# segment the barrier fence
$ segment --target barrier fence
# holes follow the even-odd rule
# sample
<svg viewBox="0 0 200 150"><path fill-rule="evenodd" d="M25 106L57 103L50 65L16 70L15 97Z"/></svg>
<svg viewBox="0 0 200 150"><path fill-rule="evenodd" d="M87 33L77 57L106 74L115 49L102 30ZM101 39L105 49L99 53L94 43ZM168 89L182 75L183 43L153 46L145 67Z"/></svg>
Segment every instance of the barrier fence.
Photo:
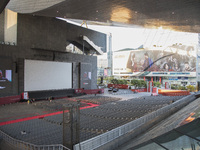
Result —
<svg viewBox="0 0 200 150"><path fill-rule="evenodd" d="M143 88L139 89L131 89L131 91L136 92L147 92L147 88Z"/></svg>
<svg viewBox="0 0 200 150"><path fill-rule="evenodd" d="M0 137L2 137L4 141L8 142L8 143L17 148L21 150L70 150L70 149L66 147L61 144L51 145L35 145L30 143L15 139L11 137L2 131L0 129Z"/></svg>
<svg viewBox="0 0 200 150"><path fill-rule="evenodd" d="M169 116L183 107L192 101L196 99L195 95L189 95L175 102L156 111L152 113L146 115L133 121L128 123L124 125L107 132L95 137L88 140L82 142L78 144L74 145L74 150L91 150L99 148L104 145L110 143L108 142L112 142L118 138L126 134L134 131L135 132L141 131L142 133L142 129L144 131L149 127L153 125L157 120L157 122L160 121ZM118 146L119 142L117 142L114 144L115 148ZM145 126L147 124L150 126ZM106 149L105 146L104 149Z"/></svg>
<svg viewBox="0 0 200 150"><path fill-rule="evenodd" d="M107 87L110 88L110 87L122 89L128 89L128 85L120 84L108 84Z"/></svg>

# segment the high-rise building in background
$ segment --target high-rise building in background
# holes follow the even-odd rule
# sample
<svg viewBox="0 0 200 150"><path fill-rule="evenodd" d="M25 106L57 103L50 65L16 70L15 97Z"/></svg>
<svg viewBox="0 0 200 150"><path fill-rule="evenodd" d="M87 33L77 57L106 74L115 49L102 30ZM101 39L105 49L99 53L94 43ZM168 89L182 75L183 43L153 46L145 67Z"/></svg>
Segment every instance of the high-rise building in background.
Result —
<svg viewBox="0 0 200 150"><path fill-rule="evenodd" d="M107 76L112 76L113 72L112 74L112 66L113 68L112 61L113 63L112 57L113 59L112 54L112 34L110 33L108 34L107 35L107 53L102 54L104 55L99 55L97 61L97 75L98 77Z"/></svg>

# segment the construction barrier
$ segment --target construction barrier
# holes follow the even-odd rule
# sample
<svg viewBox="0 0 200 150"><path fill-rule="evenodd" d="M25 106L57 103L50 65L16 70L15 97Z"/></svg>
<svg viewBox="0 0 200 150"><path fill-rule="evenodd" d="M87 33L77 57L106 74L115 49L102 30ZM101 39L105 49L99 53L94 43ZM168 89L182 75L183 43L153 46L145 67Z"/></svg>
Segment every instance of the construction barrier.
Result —
<svg viewBox="0 0 200 150"><path fill-rule="evenodd" d="M147 88L143 88L139 89L131 89L131 91L136 92L147 92Z"/></svg>
<svg viewBox="0 0 200 150"><path fill-rule="evenodd" d="M121 89L128 89L128 85L120 84L108 84L108 86L106 87L110 88L111 87Z"/></svg>
<svg viewBox="0 0 200 150"><path fill-rule="evenodd" d="M131 89L131 91L136 92L147 92L147 88L143 88L139 89ZM153 87L152 89L152 93L157 93L157 87Z"/></svg>

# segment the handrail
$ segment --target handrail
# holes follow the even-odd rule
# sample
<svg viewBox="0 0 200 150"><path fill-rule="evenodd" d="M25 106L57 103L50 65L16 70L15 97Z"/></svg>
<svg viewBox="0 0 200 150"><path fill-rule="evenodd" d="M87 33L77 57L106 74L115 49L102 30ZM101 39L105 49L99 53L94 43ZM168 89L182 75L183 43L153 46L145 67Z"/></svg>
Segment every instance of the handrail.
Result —
<svg viewBox="0 0 200 150"><path fill-rule="evenodd" d="M37 149L38 150L42 149L43 150L47 149L49 150L50 148L54 150L70 150L70 149L66 147L61 144L49 145L37 145L33 144L23 141L16 139L12 137L0 130L0 136L4 137L3 138L3 140L4 140L10 144L17 147L18 148L22 148L24 150L33 150Z"/></svg>

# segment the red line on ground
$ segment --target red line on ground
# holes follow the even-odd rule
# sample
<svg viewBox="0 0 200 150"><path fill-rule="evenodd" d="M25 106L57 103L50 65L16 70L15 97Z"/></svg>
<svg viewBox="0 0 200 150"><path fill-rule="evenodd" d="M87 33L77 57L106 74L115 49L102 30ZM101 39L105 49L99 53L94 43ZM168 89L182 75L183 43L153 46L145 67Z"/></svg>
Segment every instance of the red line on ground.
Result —
<svg viewBox="0 0 200 150"><path fill-rule="evenodd" d="M63 112L63 111L60 111L52 113L41 115L35 116L19 119L14 120L3 122L1 122L0 125L1 126L5 125L10 124L21 122L35 119L44 118L44 117L56 115L64 113ZM82 109L80 110L85 109L95 107L100 105L90 103L86 103L90 106L81 107L80 109ZM68 112L68 110L67 110L64 112Z"/></svg>
<svg viewBox="0 0 200 150"><path fill-rule="evenodd" d="M10 119L18 117L23 117L32 115L36 115L36 113L32 113L34 114L27 114L16 116L9 117L5 118L1 118L0 120Z"/></svg>

